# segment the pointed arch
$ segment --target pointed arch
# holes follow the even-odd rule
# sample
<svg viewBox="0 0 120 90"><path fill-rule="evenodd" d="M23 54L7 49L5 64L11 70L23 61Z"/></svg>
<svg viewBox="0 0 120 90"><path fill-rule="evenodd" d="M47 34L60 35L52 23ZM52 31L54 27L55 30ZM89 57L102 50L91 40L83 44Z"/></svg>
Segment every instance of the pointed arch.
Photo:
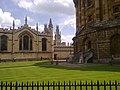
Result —
<svg viewBox="0 0 120 90"><path fill-rule="evenodd" d="M27 32L23 32L23 33L19 35L19 50L32 50L33 44L33 39L31 35L32 34L30 34Z"/></svg>
<svg viewBox="0 0 120 90"><path fill-rule="evenodd" d="M47 51L47 39L46 38L42 38L42 51Z"/></svg>
<svg viewBox="0 0 120 90"><path fill-rule="evenodd" d="M8 37L6 35L2 35L0 38L1 39L0 44L0 50L2 51L7 50Z"/></svg>

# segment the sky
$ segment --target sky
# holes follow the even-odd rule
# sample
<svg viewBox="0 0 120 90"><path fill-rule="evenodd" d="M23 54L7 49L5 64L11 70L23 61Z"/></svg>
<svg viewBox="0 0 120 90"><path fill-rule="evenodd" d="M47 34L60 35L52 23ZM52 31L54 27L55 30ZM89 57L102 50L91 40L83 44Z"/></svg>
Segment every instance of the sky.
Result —
<svg viewBox="0 0 120 90"><path fill-rule="evenodd" d="M10 28L12 25L13 20L15 20L15 23L16 27L21 27L19 26L24 25L24 19L26 15L28 19L28 23L30 27L35 28L35 26L38 22L39 26L39 31L43 31L44 25L49 23L50 17L52 20L53 25L54 29L54 33L56 29L56 25L59 25L60 30L62 34L62 41L71 42L73 42L72 39L75 35L75 26L76 28L75 21L75 10L73 2L73 0L0 0L0 28Z"/></svg>

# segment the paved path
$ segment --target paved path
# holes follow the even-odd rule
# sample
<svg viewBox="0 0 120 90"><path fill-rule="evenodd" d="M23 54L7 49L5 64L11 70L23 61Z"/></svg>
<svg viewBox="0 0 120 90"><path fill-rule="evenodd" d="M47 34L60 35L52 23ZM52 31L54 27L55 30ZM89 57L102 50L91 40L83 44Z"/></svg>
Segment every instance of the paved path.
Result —
<svg viewBox="0 0 120 90"><path fill-rule="evenodd" d="M73 67L79 67L92 66L96 66L107 65L109 64L97 64L89 63L85 64L75 63L77 64L73 63L63 62L58 62L59 67L60 66ZM56 62L54 62L54 65L56 65Z"/></svg>

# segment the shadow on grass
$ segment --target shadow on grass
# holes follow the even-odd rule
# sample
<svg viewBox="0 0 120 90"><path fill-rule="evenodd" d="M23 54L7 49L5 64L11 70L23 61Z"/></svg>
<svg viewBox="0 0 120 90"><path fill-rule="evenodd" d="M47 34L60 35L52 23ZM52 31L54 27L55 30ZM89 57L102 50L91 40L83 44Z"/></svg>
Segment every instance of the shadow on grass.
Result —
<svg viewBox="0 0 120 90"><path fill-rule="evenodd" d="M67 65L62 65L64 66L58 65L60 64L59 62L57 66L55 62L54 61L52 65L51 62L45 61L41 61L39 62L35 62L34 64L26 65L18 65L12 66L0 67L0 71L1 69L16 68L27 68L35 66L39 67L50 68L60 69L73 70L88 71L103 71L116 72L120 72L120 66L112 65L114 66L106 65L105 65L100 64L102 65L98 64L100 65L95 64L97 65L92 64L89 66L90 65L86 66L88 65L84 66L80 66L76 67Z"/></svg>
<svg viewBox="0 0 120 90"><path fill-rule="evenodd" d="M46 62L47 63L43 62L45 63L36 63L32 65L35 66L47 68L51 68L60 69L75 70L86 71L103 71L116 72L120 72L120 66L113 65L113 66L105 64L107 65L100 64L102 65L98 64L100 65L95 64L97 65L92 64L89 66L85 65L87 66L83 66L75 67L65 65L65 66L58 65L54 64L56 63L52 64L49 62L50 63Z"/></svg>

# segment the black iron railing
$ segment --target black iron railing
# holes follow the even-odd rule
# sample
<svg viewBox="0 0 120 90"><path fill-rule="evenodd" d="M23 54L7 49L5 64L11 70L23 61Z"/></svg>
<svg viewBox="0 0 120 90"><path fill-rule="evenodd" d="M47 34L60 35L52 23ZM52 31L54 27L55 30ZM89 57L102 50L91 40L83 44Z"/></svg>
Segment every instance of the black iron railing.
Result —
<svg viewBox="0 0 120 90"><path fill-rule="evenodd" d="M24 82L20 83L16 82L15 83L11 82L1 82L0 85L0 90L120 90L120 83L116 81L112 82L111 81L107 82L104 81L102 84L100 81L95 82L95 83L91 81L92 82L86 82L88 81L84 82L81 81L79 82L74 81L76 82L70 82L72 81L67 82L63 81L65 82L60 83L62 82L56 82L58 83L54 82L50 83L51 82L44 83L46 82L40 82L42 83L38 82L34 83L35 82L28 83L30 82L22 83Z"/></svg>

